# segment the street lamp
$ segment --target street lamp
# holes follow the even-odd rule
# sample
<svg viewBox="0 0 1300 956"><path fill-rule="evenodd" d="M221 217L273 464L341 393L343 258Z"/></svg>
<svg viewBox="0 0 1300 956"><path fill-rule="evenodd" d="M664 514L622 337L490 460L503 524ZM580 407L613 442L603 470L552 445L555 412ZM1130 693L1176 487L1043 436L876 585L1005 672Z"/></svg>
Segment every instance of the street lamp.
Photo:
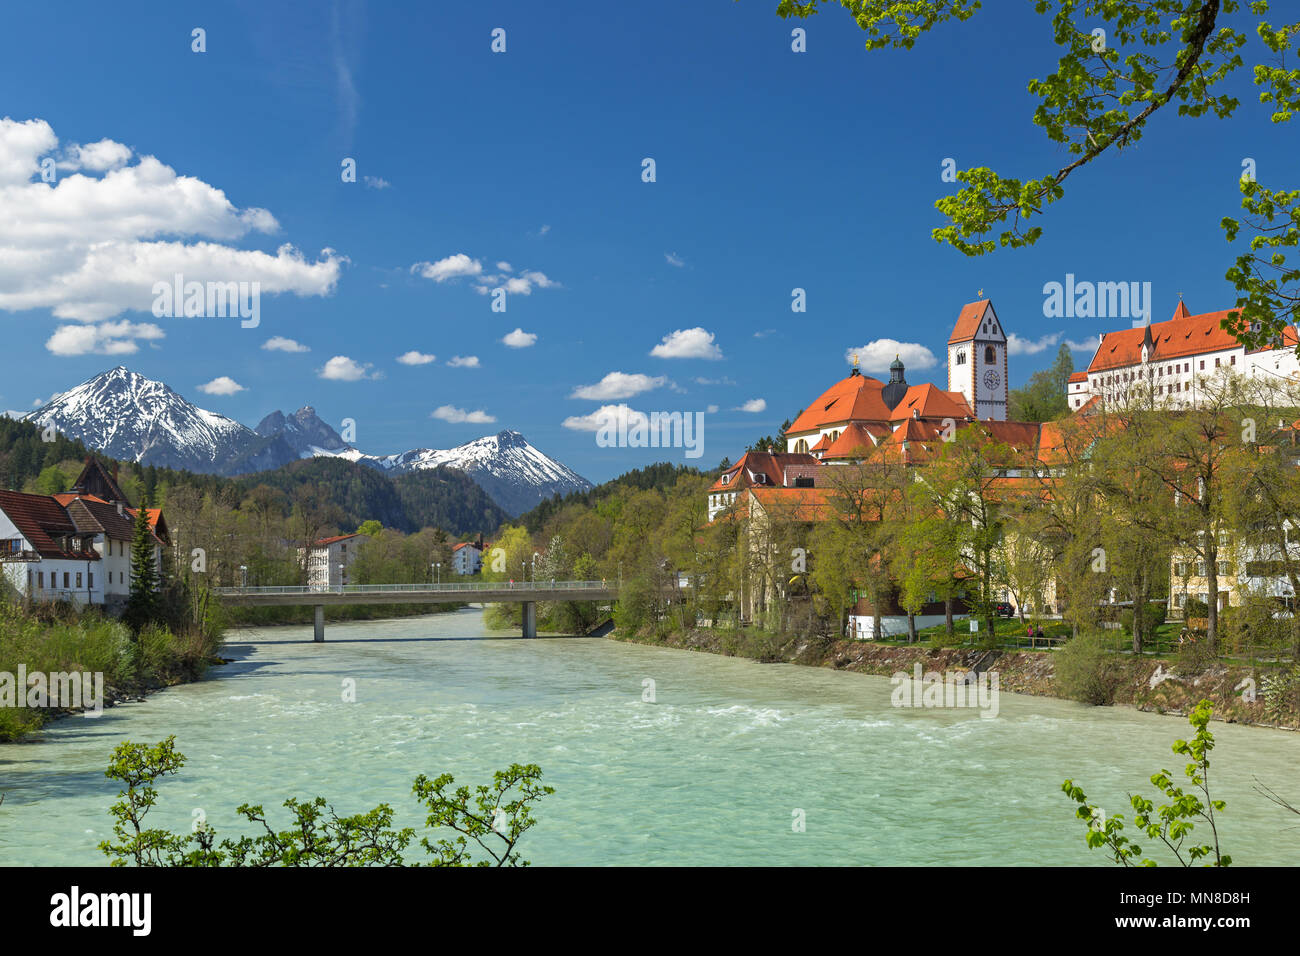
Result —
<svg viewBox="0 0 1300 956"><path fill-rule="evenodd" d="M241 588L247 588L247 574L248 570L246 565L240 565L241 579Z"/></svg>
<svg viewBox="0 0 1300 956"><path fill-rule="evenodd" d="M339 588L342 592L344 585L344 580L345 566L342 562L338 564L339 576Z"/></svg>
<svg viewBox="0 0 1300 956"><path fill-rule="evenodd" d="M436 561L435 565L437 576L437 583L440 584L440 573L441 563Z"/></svg>
<svg viewBox="0 0 1300 956"><path fill-rule="evenodd" d="M536 583L536 564L538 560L539 556L538 552L534 552L532 564L533 582Z"/></svg>

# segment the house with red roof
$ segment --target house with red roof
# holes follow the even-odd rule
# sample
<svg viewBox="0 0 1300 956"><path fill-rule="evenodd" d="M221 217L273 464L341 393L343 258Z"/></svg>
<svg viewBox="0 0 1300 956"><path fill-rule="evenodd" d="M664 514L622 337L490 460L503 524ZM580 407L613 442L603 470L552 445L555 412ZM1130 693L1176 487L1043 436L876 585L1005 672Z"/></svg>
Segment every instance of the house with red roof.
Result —
<svg viewBox="0 0 1300 956"><path fill-rule="evenodd" d="M359 546L366 536L358 533L326 537L314 542L303 556L303 550L299 548L299 559L304 560L308 586L316 590L327 590L349 584L349 569L359 553Z"/></svg>
<svg viewBox="0 0 1300 956"><path fill-rule="evenodd" d="M488 546L480 535L475 541L458 543L452 547L452 567L456 574L463 575L472 575L481 572L482 564L482 557Z"/></svg>
<svg viewBox="0 0 1300 956"><path fill-rule="evenodd" d="M1071 412L1081 409L1094 398L1111 407L1123 406L1140 395L1150 397L1155 404L1174 407L1195 405L1202 398L1203 383L1226 370L1256 379L1300 382L1300 365L1294 352L1298 341L1296 327L1288 325L1279 339L1258 349L1246 349L1222 324L1232 309L1192 315L1181 299L1170 320L1103 334L1086 371L1073 374L1067 384L1066 398Z"/></svg>
<svg viewBox="0 0 1300 956"><path fill-rule="evenodd" d="M89 457L71 492L47 496L0 490L0 573L9 585L27 600L40 601L66 600L79 604L103 605L114 612L123 609L130 594L132 548L137 510L130 507L115 478L95 458ZM163 549L171 544L166 522L160 509L146 510L153 538L155 563L161 569Z"/></svg>

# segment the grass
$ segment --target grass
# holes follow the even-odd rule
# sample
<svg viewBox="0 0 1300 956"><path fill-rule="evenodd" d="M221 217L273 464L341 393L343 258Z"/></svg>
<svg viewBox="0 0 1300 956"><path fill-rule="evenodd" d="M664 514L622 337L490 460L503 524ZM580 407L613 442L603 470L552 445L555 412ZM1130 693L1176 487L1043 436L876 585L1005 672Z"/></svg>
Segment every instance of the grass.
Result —
<svg viewBox="0 0 1300 956"><path fill-rule="evenodd" d="M12 603L0 602L0 672L16 676L21 664L28 673L90 672L103 674L105 685L120 688L136 688L196 679L212 659L220 643L219 635L200 636L197 632L174 633L165 627L151 626L144 629L137 640L127 626L93 608L51 607L29 610ZM0 741L15 740L38 729L52 714L48 709L0 707Z"/></svg>

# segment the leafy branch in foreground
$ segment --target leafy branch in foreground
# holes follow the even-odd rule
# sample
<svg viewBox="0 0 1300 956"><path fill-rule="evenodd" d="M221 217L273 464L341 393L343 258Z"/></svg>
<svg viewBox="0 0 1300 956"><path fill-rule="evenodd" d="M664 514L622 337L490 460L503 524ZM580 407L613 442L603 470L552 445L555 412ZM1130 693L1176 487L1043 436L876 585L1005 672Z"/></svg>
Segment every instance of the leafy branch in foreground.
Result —
<svg viewBox="0 0 1300 956"><path fill-rule="evenodd" d="M236 812L263 832L217 843L215 830L201 822L188 835L144 827L144 818L157 801L156 779L179 771L187 759L175 749L174 736L153 745L125 742L115 748L105 775L126 784L111 809L116 840L99 844L114 866L222 866L245 867L294 866L330 867L408 865L402 854L415 836L414 828L392 829L393 809L385 803L365 813L340 817L322 796L306 802L289 797L283 805L293 813L290 827L276 831L261 805L242 804ZM525 832L535 824L531 805L555 789L540 785L540 766L515 764L494 774L493 785L474 789L474 809L470 809L471 789L462 786L447 796L455 778L446 773L432 781L420 774L412 790L428 811L426 826L454 830L455 838L422 836L420 844L433 859L419 866L527 866L514 849ZM491 858L473 861L470 840Z"/></svg>
<svg viewBox="0 0 1300 956"><path fill-rule="evenodd" d="M1044 232L1036 223L1046 207L1062 198L1067 177L1108 153L1118 153L1137 145L1154 114L1172 104L1179 118L1232 117L1240 102L1222 89L1227 79L1245 65L1241 52L1248 42L1247 9L1259 44L1251 76L1273 124L1289 122L1300 108L1300 70L1287 54L1300 53L1300 23L1271 25L1267 0L1063 0L1033 0L1035 13L1050 16L1052 41L1060 51L1056 73L1028 80L1028 92L1039 100L1031 120L1070 157L1057 169L1030 180L1003 176L986 166L963 169L954 176L964 187L934 204L948 223L933 230L934 239L970 256L1033 245ZM1246 224L1254 231L1226 275L1238 291L1236 307L1222 325L1250 349L1279 340L1287 324L1300 314L1300 268L1285 257L1300 244L1300 190L1268 189L1257 184L1252 159L1239 178ZM978 0L778 0L776 12L782 18L806 18L817 13L819 4L843 6L867 35L866 49L912 48L921 35L950 20L967 21L981 8ZM1236 242L1243 223L1226 216L1220 222L1228 242Z"/></svg>
<svg viewBox="0 0 1300 956"><path fill-rule="evenodd" d="M1135 812L1133 823L1149 837L1160 841L1171 851L1179 864L1187 866L1212 855L1211 866L1228 866L1232 858L1220 852L1215 812L1224 810L1226 803L1210 797L1208 754L1214 745L1213 734L1207 729L1214 708L1210 700L1202 700L1187 718L1196 731L1191 741L1178 740L1171 746L1174 753L1191 758L1184 771L1192 787L1203 795L1204 799L1177 786L1168 770L1161 770L1149 779L1171 801L1157 808L1153 802L1139 795L1130 794L1130 802ZM1157 866L1156 861L1142 857L1142 848L1124 835L1123 815L1106 817L1101 809L1089 802L1083 790L1067 778L1061 789L1079 805L1075 815L1089 826L1085 840L1090 848L1108 847L1116 862L1126 866ZM1192 844L1183 849L1194 828L1194 821L1209 823L1213 844Z"/></svg>

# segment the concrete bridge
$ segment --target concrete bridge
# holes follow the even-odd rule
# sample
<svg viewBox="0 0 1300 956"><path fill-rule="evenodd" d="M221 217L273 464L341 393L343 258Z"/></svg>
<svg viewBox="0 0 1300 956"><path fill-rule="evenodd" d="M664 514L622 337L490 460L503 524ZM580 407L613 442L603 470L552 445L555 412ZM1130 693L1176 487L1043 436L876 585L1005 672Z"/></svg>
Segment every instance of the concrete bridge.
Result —
<svg viewBox="0 0 1300 956"><path fill-rule="evenodd" d="M540 601L609 601L618 598L618 584L604 581L541 581L537 582L455 582L435 584L357 585L327 588L295 586L273 587L217 588L213 590L225 604L236 606L314 606L314 641L324 642L324 611L326 606L369 604L517 603L523 604L523 637L536 637L536 603Z"/></svg>

